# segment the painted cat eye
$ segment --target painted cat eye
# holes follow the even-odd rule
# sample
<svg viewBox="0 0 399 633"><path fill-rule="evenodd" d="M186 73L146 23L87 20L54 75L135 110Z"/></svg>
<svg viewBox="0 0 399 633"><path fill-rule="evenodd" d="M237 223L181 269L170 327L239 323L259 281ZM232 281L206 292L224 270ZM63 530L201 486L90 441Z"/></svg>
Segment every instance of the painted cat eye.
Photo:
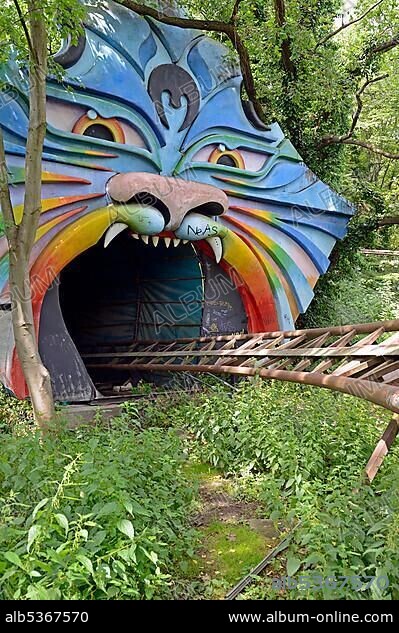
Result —
<svg viewBox="0 0 399 633"><path fill-rule="evenodd" d="M96 115L94 117L87 113L80 118L75 124L72 130L73 133L112 142L115 142L123 144L126 142L125 135L121 126L115 118L106 119Z"/></svg>
<svg viewBox="0 0 399 633"><path fill-rule="evenodd" d="M245 162L243 157L241 153L237 150L232 150L222 149L218 147L214 149L209 158L209 162L217 164L236 168L245 169Z"/></svg>

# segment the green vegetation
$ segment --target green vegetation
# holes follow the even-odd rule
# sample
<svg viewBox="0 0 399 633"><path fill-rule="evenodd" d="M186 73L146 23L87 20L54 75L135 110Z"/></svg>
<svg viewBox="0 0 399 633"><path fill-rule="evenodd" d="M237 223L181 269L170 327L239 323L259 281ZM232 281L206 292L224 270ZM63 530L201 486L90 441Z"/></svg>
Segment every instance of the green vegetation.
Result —
<svg viewBox="0 0 399 633"><path fill-rule="evenodd" d="M350 12L342 16L343 0L275 0L271 3L260 0L247 0L239 5L237 25L238 31L247 47L259 99L268 121L278 121L310 168L354 202L364 221L383 215L398 215L399 161L393 157L398 157L398 100L399 90L397 37L399 22L397 0L385 0L377 6L375 0L359 0L351 3ZM216 3L212 0L184 0L182 4L195 16L229 21L235 1ZM340 25L349 23L353 18L362 18L354 25L334 34ZM358 104L356 93L362 89L360 117L354 117ZM367 244L373 239L373 231L363 235ZM377 149L384 153L374 153L370 148Z"/></svg>
<svg viewBox="0 0 399 633"><path fill-rule="evenodd" d="M364 483L362 470L390 414L365 402L324 390L253 380L241 382L234 391L216 382L185 401L159 408L156 424L152 421L153 402L144 399L111 424L65 432L55 440L22 433L20 424L10 433L3 428L0 467L1 524L0 595L4 598L61 598L66 599L220 597L268 553L282 537L296 527L289 548L273 562L267 572L244 593L243 598L321 598L356 599L398 598L399 528L399 498L395 484L399 475L398 446L392 450L372 487ZM328 578L378 576L383 586L318 589L275 591L272 577L320 574ZM278 538L266 538L251 519L274 521ZM209 510L220 493L224 496L215 516ZM391 587L383 588L387 576ZM193 521L199 513L203 520Z"/></svg>
<svg viewBox="0 0 399 633"><path fill-rule="evenodd" d="M7 394L6 390L0 385L0 432L10 432L10 430L17 434L20 432L25 433L31 423L33 427L33 416L31 408L28 402L19 401Z"/></svg>
<svg viewBox="0 0 399 633"><path fill-rule="evenodd" d="M194 533L187 525L187 515L194 491L182 472L183 455L181 443L174 431L150 428L140 433L135 432L135 427L118 420L110 428L97 427L74 432L66 431L56 438L41 440L35 435L15 436L3 433L0 461L0 594L3 599L132 599L170 596L171 579L179 562L194 555Z"/></svg>
<svg viewBox="0 0 399 633"><path fill-rule="evenodd" d="M238 390L231 394L220 388L220 392L204 396L201 403L180 408L170 414L195 435L190 448L197 457L218 467L234 481L237 491L246 499L255 499L262 506L262 515L280 522L289 530L300 522L287 555L288 568L281 568L281 557L277 564L278 575L321 574L326 577L357 576L388 576L392 587L380 593L375 586L360 592L349 585L342 589L294 592L278 597L335 598L355 598L398 597L396 588L398 581L397 563L399 554L397 535L399 515L399 501L395 483L399 470L397 447L393 450L381 472L375 486L371 487L364 483L362 471L390 414L361 401L326 391L278 383L265 384L255 380L241 383ZM269 579L249 591L250 597L267 598L277 597Z"/></svg>
<svg viewBox="0 0 399 633"><path fill-rule="evenodd" d="M316 297L302 321L302 325L306 327L327 327L331 325L340 325L369 322L399 318L399 261L398 257L382 258L378 256L362 255L357 253L347 257L343 257L336 269L322 280L316 290Z"/></svg>
<svg viewBox="0 0 399 633"><path fill-rule="evenodd" d="M288 384L250 380L231 387L212 378L202 377L203 390L190 393L173 388L173 395L152 400L149 385L140 384L135 390L146 397L126 403L121 417L109 423L67 432L41 439L33 432L31 407L0 391L0 597L26 599L45 598L80 599L223 598L227 591L256 565L286 535L292 532L290 544L244 592L241 598L268 599L399 599L399 497L396 484L399 473L399 446L395 444L371 487L363 479L363 468L391 414L364 401L325 390ZM398 317L399 298L396 260L357 256L356 270L347 265L346 272L321 295L307 317L314 325ZM302 576L333 578L322 589L280 588L274 579L289 575L299 581ZM379 580L367 586L367 577L376 576ZM353 578L342 586L344 576Z"/></svg>
<svg viewBox="0 0 399 633"><path fill-rule="evenodd" d="M221 577L226 583L234 584L259 563L263 553L269 548L269 543L258 533L246 525L235 525L219 522L214 522L203 530L203 539L206 546L206 552L200 560L199 569L209 575L214 574L216 578Z"/></svg>

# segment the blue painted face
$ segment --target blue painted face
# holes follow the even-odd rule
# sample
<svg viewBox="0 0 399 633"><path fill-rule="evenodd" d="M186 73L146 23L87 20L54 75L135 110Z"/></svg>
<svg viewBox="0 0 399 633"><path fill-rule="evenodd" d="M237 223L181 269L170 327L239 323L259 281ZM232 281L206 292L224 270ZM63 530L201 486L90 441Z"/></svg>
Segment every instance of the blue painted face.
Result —
<svg viewBox="0 0 399 633"><path fill-rule="evenodd" d="M140 16L110 1L92 7L89 2L84 35L76 46L65 45L56 58L66 71L62 83L49 76L47 84L47 131L44 145L42 187L43 211L31 264L35 274L59 275L66 264L104 237L107 244L125 229L148 244L178 245L180 240L188 241L200 256L216 263L224 273L234 278L245 311L248 331L292 328L298 314L305 311L313 296L313 288L319 276L328 269L329 255L337 239L344 237L353 208L310 172L276 123L266 128L241 98L242 77L226 48L198 31L175 28ZM20 216L24 190L24 161L28 124L27 78L25 73L12 59L0 72L5 87L1 96L0 123L4 136L16 217ZM8 260L6 239L0 237L0 293L7 302Z"/></svg>

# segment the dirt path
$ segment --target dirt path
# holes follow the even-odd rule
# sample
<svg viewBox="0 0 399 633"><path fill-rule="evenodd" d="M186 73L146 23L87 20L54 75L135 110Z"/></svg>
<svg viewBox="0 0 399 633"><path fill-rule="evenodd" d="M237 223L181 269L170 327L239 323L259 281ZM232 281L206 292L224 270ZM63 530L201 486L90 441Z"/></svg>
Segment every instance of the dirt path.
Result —
<svg viewBox="0 0 399 633"><path fill-rule="evenodd" d="M193 575L204 583L213 582L215 586L213 598L223 598L227 589L236 583L264 558L268 551L274 548L280 538L280 532L273 521L264 516L261 506L255 502L244 501L235 495L232 483L208 466L197 464L190 467L193 475L199 483L199 503L197 512L193 516L192 525L202 533L201 546L195 559Z"/></svg>

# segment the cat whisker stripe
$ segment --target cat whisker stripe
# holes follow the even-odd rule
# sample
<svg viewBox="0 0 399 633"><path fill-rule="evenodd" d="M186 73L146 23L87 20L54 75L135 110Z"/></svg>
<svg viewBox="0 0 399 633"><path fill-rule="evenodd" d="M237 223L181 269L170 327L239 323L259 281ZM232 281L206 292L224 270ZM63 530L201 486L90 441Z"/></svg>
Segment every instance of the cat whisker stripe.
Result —
<svg viewBox="0 0 399 633"><path fill-rule="evenodd" d="M38 229L36 235L35 242L39 241L45 234L55 226L63 221L76 215L79 213L83 212L87 209L87 205L72 210L60 215L53 219L43 223Z"/></svg>
<svg viewBox="0 0 399 633"><path fill-rule="evenodd" d="M233 218L226 217L225 221L241 230L268 252L279 267L287 280L301 310L305 310L313 297L313 293L309 281L298 266L286 251L270 238L261 232ZM298 293L301 288L302 294Z"/></svg>
<svg viewBox="0 0 399 633"><path fill-rule="evenodd" d="M328 269L329 261L323 252L305 235L300 231L285 222L284 219L280 219L274 214L270 212L235 206L230 206L229 209L234 212L250 217L256 220L272 226L279 231L291 238L304 252L310 258L320 274L322 274Z"/></svg>
<svg viewBox="0 0 399 633"><path fill-rule="evenodd" d="M42 183L68 183L85 184L89 185L92 184L91 181L83 178L71 176L64 174L59 174L51 172L42 172Z"/></svg>
<svg viewBox="0 0 399 633"><path fill-rule="evenodd" d="M105 195L102 193L94 193L81 196L70 196L48 199L42 200L42 213L45 213L46 211L61 207L78 202L101 197ZM22 218L23 210L23 205L18 205L14 207L14 215L16 223L20 224Z"/></svg>

